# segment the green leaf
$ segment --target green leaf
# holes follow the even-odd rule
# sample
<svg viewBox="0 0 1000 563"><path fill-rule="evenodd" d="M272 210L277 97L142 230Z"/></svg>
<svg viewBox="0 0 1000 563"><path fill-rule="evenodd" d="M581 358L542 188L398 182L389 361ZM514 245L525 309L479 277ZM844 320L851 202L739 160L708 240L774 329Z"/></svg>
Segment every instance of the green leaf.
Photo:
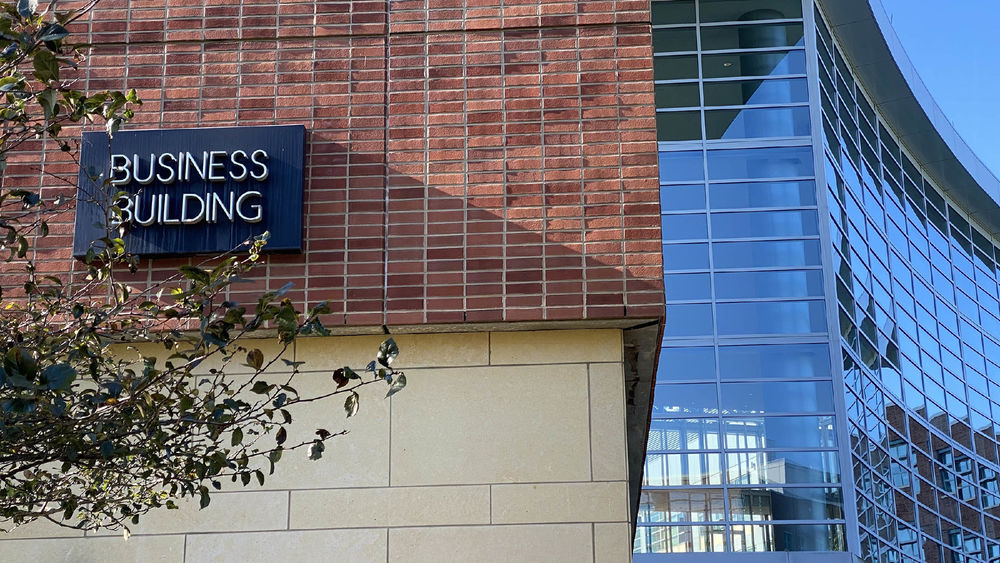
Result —
<svg viewBox="0 0 1000 563"><path fill-rule="evenodd" d="M268 394L272 386L263 381L256 381L251 390L253 393L260 394Z"/></svg>
<svg viewBox="0 0 1000 563"><path fill-rule="evenodd" d="M17 5L17 11L20 16L25 19L30 19L35 13L37 9L38 0L18 0Z"/></svg>
<svg viewBox="0 0 1000 563"><path fill-rule="evenodd" d="M48 51L42 51L38 52L35 56L33 62L35 78L43 83L58 80L59 76L59 64L54 54Z"/></svg>
<svg viewBox="0 0 1000 563"><path fill-rule="evenodd" d="M208 272L195 266L187 265L181 265L178 269L181 274L186 278L190 279L197 282L206 284L210 282L210 276Z"/></svg>
<svg viewBox="0 0 1000 563"><path fill-rule="evenodd" d="M254 368L255 370L259 371L263 365L264 360L264 356L261 350L257 349L254 349L247 353L247 365Z"/></svg>
<svg viewBox="0 0 1000 563"><path fill-rule="evenodd" d="M399 373L395 379L392 383L386 395L386 399L387 398L402 390L406 385L406 378L403 373Z"/></svg>
<svg viewBox="0 0 1000 563"><path fill-rule="evenodd" d="M40 30L37 40L40 41L58 41L68 36L69 32L61 25L57 23L49 23Z"/></svg>
<svg viewBox="0 0 1000 563"><path fill-rule="evenodd" d="M42 376L46 386L52 390L67 390L76 377L77 373L75 369L67 364L54 364L46 367L42 372Z"/></svg>
<svg viewBox="0 0 1000 563"><path fill-rule="evenodd" d="M348 418L352 417L358 412L359 408L359 396L356 392L352 391L350 395L346 399L344 407Z"/></svg>
<svg viewBox="0 0 1000 563"><path fill-rule="evenodd" d="M346 368L339 368L333 372L332 377L337 386L336 388L339 389L347 385L349 380L345 373Z"/></svg>
<svg viewBox="0 0 1000 563"><path fill-rule="evenodd" d="M378 363L388 368L399 353L399 349L393 338L389 338L380 345L377 356Z"/></svg>
<svg viewBox="0 0 1000 563"><path fill-rule="evenodd" d="M57 99L56 91L52 89L47 89L37 94L36 99L43 109L45 117L50 119L54 116Z"/></svg>
<svg viewBox="0 0 1000 563"><path fill-rule="evenodd" d="M243 432L241 428L237 427L232 431L231 444L233 447L237 446L241 444L243 439Z"/></svg>
<svg viewBox="0 0 1000 563"><path fill-rule="evenodd" d="M281 427L277 432L276 437L275 435L276 442L279 446L283 444L287 439L287 432L285 427Z"/></svg>
<svg viewBox="0 0 1000 563"><path fill-rule="evenodd" d="M316 439L311 445L309 451L308 459L313 461L321 459L324 451L325 451L325 446L323 442Z"/></svg>
<svg viewBox="0 0 1000 563"><path fill-rule="evenodd" d="M201 509L208 507L211 501L211 498L207 487L202 486L200 492L200 500L199 504Z"/></svg>

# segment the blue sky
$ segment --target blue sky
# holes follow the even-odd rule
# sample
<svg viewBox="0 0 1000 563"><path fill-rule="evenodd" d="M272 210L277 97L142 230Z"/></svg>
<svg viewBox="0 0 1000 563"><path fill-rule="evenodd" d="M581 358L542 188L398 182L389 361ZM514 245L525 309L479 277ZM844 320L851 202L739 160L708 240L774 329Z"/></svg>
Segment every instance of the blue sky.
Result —
<svg viewBox="0 0 1000 563"><path fill-rule="evenodd" d="M1000 67L1000 2L993 0L882 0L895 29L911 60L939 105L969 145L996 175L1000 175Z"/></svg>

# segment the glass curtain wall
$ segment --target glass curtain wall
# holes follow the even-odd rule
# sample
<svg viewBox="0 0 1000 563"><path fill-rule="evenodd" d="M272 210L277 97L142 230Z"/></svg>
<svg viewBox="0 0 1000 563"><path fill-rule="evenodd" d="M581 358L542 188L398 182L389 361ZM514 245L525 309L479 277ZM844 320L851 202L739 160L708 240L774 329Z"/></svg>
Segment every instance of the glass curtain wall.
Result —
<svg viewBox="0 0 1000 563"><path fill-rule="evenodd" d="M636 554L707 552L826 551L845 549L845 527L823 275L810 116L803 13L801 0L653 0L652 12L667 320L656 389L634 550Z"/></svg>
<svg viewBox="0 0 1000 563"><path fill-rule="evenodd" d="M894 562L963 563L1000 561L1000 490L997 479L1000 412L1000 299L997 264L1000 248L915 165L874 108L819 13L817 17L817 41L826 162L826 195L829 205L850 438L863 561Z"/></svg>

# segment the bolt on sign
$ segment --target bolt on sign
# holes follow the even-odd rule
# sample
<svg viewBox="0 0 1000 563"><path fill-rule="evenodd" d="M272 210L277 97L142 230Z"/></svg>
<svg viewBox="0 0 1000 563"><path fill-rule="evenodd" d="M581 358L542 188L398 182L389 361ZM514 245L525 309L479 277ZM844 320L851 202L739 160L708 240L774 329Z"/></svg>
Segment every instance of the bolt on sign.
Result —
<svg viewBox="0 0 1000 563"><path fill-rule="evenodd" d="M265 251L301 251L305 129L300 125L282 126L240 127L119 131L110 140L104 132L84 132L81 150L79 182L73 254L82 258L100 238L123 236L127 248L134 254L146 256L185 255L225 252L268 230L270 238Z"/></svg>

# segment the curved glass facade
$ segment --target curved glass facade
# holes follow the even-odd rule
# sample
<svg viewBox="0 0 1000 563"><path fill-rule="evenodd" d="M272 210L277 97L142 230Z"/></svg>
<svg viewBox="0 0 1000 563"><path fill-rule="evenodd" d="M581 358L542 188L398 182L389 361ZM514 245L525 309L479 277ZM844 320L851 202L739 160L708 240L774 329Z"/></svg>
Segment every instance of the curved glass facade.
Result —
<svg viewBox="0 0 1000 563"><path fill-rule="evenodd" d="M837 295L854 482L857 498L861 556L865 561L963 562L968 561L1000 561L1000 490L997 479L997 436L1000 426L1000 307L998 296L997 246L912 161L870 102L840 52L836 40L818 16L817 35L826 162L825 173Z"/></svg>
<svg viewBox="0 0 1000 563"><path fill-rule="evenodd" d="M822 2L791 0L653 0L653 35L667 316L634 549L637 561L656 561L660 554L711 552L841 551L867 562L1000 562L1000 488L997 444L1000 427L1000 248L913 160L875 108L823 19Z"/></svg>

